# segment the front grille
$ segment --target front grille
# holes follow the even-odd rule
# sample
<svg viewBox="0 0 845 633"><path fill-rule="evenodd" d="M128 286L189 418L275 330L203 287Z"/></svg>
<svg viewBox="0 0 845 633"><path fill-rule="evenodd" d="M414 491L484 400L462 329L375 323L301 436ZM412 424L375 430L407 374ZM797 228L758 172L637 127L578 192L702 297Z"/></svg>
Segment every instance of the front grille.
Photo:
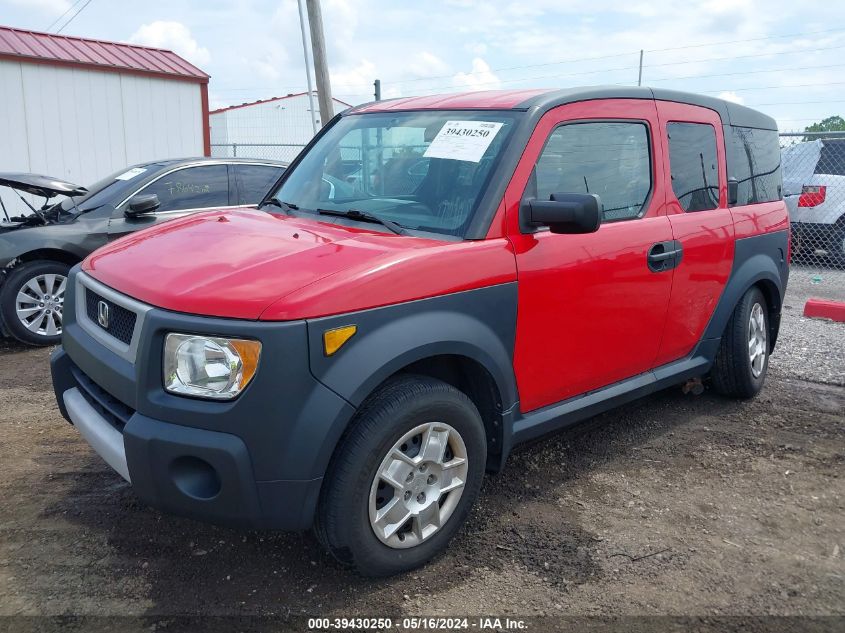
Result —
<svg viewBox="0 0 845 633"><path fill-rule="evenodd" d="M112 396L93 381L80 369L74 365L71 370L79 391L86 401L116 429L122 432L126 424L135 412L132 408Z"/></svg>
<svg viewBox="0 0 845 633"><path fill-rule="evenodd" d="M132 339L137 317L136 313L101 296L89 288L85 288L87 316L93 324L102 329L110 335L128 346ZM100 302L106 305L108 313L107 327L103 327L99 320Z"/></svg>

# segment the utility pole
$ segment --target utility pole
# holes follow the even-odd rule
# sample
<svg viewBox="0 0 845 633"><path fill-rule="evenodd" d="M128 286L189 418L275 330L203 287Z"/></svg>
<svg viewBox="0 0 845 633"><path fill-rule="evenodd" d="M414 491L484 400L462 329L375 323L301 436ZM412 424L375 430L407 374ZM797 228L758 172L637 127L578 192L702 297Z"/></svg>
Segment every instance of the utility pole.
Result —
<svg viewBox="0 0 845 633"><path fill-rule="evenodd" d="M381 99L381 84L380 79L375 79L374 84L374 95L375 101L380 101Z"/></svg>
<svg viewBox="0 0 845 633"><path fill-rule="evenodd" d="M641 49L639 59L639 63L638 86L642 86L642 78L643 58L643 53L644 53L643 49Z"/></svg>
<svg viewBox="0 0 845 633"><path fill-rule="evenodd" d="M306 0L311 39L320 112L322 125L326 125L333 116L333 103L327 62L325 41L323 32L321 10L319 0Z"/></svg>
<svg viewBox="0 0 845 633"><path fill-rule="evenodd" d="M315 114L313 91L310 68L310 61L308 53L308 39L306 34L305 19L305 14L303 4L303 0L298 0L299 15L302 39L308 92L310 115L313 133L316 134L318 130Z"/></svg>

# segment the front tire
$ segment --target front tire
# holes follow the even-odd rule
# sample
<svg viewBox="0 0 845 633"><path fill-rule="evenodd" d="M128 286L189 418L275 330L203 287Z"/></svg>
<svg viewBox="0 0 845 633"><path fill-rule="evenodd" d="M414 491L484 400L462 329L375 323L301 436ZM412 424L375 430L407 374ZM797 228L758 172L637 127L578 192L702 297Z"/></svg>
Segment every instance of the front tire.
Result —
<svg viewBox="0 0 845 633"><path fill-rule="evenodd" d="M713 385L716 391L725 396L749 400L758 394L763 385L767 371L770 347L768 342L769 336L768 310L765 298L759 288L753 287L745 293L736 307L725 329L711 375Z"/></svg>
<svg viewBox="0 0 845 633"><path fill-rule="evenodd" d="M22 264L12 269L0 291L0 310L6 328L12 336L22 342L32 345L46 346L58 344L61 339L64 296L70 266L61 262L46 260L40 260Z"/></svg>
<svg viewBox="0 0 845 633"><path fill-rule="evenodd" d="M386 576L410 570L424 564L443 551L466 519L481 487L486 464L486 438L482 420L475 406L462 392L443 382L428 377L408 375L394 378L367 400L358 413L349 432L338 447L327 474L318 509L315 531L319 540L340 562L353 566L366 576Z"/></svg>

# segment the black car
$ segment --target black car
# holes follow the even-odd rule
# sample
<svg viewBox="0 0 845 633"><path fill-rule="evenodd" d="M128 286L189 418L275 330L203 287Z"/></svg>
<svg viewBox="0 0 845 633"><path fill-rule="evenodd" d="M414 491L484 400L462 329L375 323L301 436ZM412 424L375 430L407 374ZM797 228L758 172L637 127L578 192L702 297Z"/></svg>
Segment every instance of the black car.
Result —
<svg viewBox="0 0 845 633"><path fill-rule="evenodd" d="M11 218L5 206L0 210L0 331L28 344L47 345L59 343L62 330L62 311L67 274L70 268L107 242L127 234L185 214L220 207L256 205L283 172L286 163L262 160L201 158L151 162L124 169L87 188L39 175L0 173L0 186L46 198L40 210L30 205L31 214ZM51 201L57 196L65 196L60 202Z"/></svg>

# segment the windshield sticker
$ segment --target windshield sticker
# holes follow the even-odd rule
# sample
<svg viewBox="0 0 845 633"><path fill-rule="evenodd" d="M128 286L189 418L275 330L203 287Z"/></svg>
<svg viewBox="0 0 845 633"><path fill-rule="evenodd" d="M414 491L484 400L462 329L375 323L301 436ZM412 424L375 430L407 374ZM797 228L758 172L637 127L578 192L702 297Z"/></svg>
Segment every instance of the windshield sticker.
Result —
<svg viewBox="0 0 845 633"><path fill-rule="evenodd" d="M115 177L116 180L130 180L135 177L145 172L147 170L144 168L133 168Z"/></svg>
<svg viewBox="0 0 845 633"><path fill-rule="evenodd" d="M424 153L424 157L457 160L478 163L504 124L500 122L470 121L447 121Z"/></svg>

